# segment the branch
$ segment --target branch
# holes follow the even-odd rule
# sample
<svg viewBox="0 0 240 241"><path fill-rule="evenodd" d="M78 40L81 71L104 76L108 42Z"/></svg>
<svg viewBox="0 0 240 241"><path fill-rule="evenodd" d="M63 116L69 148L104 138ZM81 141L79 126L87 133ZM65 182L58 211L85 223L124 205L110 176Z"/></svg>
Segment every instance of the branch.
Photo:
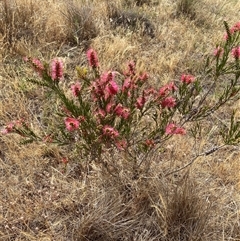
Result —
<svg viewBox="0 0 240 241"><path fill-rule="evenodd" d="M178 172L184 169L193 164L195 160L199 158L201 156L207 156L226 146L226 144L223 144L223 145L215 147L214 147L211 149L199 154L193 158L190 162L183 166L177 169L166 174L165 173L165 177L169 176L170 175Z"/></svg>

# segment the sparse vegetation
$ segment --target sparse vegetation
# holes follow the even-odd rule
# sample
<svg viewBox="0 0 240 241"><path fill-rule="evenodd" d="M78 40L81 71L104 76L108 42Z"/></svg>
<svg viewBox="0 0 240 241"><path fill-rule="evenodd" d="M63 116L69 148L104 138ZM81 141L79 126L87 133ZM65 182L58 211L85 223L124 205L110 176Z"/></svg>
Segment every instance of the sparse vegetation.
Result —
<svg viewBox="0 0 240 241"><path fill-rule="evenodd" d="M96 160L87 162L83 159L79 160L79 153L66 146L58 147L48 142L26 143L20 146L21 136L13 134L0 136L0 240L48 240L113 241L128 240L151 241L240 240L239 211L240 207L239 148L237 140L239 135L239 110L238 89L227 90L223 95L228 96L230 90L236 100L230 104L224 104L219 110L207 115L195 122L186 124L187 135L175 135L156 150L144 155L139 155L137 161L143 164L141 171L136 171L136 164L126 153L114 151L104 155L104 169ZM59 100L41 86L37 86L26 79L39 79L22 58L28 56L37 65L46 62L63 60L64 72L51 75L54 80L62 78L61 87L65 90L80 80L80 76L85 75L87 70L86 50L90 47L97 51L101 70L116 70L118 75L132 59L140 73L147 71L151 85L158 89L170 82L179 82L182 73L190 73L182 77L186 83L192 81L192 75L199 79L205 91L209 91L211 84L209 75L202 79L205 60L208 55L222 56L222 44L225 31L223 19L231 26L240 20L236 12L240 7L240 3L236 1L204 0L198 2L192 1L129 1L124 0L110 1L105 0L57 1L5 0L0 2L0 102L0 129L6 131L6 123L23 119L38 136L42 133L48 134L57 123L56 112L60 112ZM234 76L231 71L228 76L222 75L216 92L212 92L206 108L225 101L221 90L229 83L234 83ZM228 48L229 54L229 65L220 64L225 58L219 60L218 76L233 67L234 57L238 56L238 49L235 45ZM70 131L78 126L74 119L68 119L66 126ZM21 122L13 122L17 128ZM191 113L194 118L200 113ZM75 95L79 87L75 85ZM238 85L239 74L235 79ZM223 141L230 145L224 145Z"/></svg>
<svg viewBox="0 0 240 241"><path fill-rule="evenodd" d="M63 16L65 16L68 28L68 32L67 37L69 38L69 42L74 45L78 45L97 37L99 30L99 26L97 26L97 20L94 11L96 11L95 7L91 4L86 4L82 5L81 3L66 2L66 13L63 13Z"/></svg>
<svg viewBox="0 0 240 241"><path fill-rule="evenodd" d="M177 6L176 13L179 14L177 15L182 14L191 18L192 20L195 16L196 12L196 3L199 1L193 0L178 0L177 2Z"/></svg>

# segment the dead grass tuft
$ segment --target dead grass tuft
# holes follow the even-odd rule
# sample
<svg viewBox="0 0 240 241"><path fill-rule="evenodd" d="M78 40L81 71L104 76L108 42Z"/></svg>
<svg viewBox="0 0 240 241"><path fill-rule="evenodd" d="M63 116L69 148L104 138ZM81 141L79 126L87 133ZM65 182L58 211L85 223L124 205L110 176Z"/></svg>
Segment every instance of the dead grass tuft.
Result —
<svg viewBox="0 0 240 241"><path fill-rule="evenodd" d="M98 36L99 32L98 26L97 25L97 21L95 12L95 8L93 4L83 4L76 2L67 2L66 5L66 13L63 13L66 19L66 23L67 37L68 41L73 45L82 43L84 41L88 41Z"/></svg>
<svg viewBox="0 0 240 241"><path fill-rule="evenodd" d="M19 40L24 37L31 41L33 41L36 36L34 30L34 18L35 14L39 11L39 7L31 1L22 1L21 3L12 1L5 0L1 2L0 11L1 11L0 28L0 32L2 36L3 41L7 47L11 47Z"/></svg>
<svg viewBox="0 0 240 241"><path fill-rule="evenodd" d="M194 19L196 16L196 5L197 1L195 0L177 0L176 13L178 15L183 15L189 17L190 19Z"/></svg>
<svg viewBox="0 0 240 241"><path fill-rule="evenodd" d="M155 29L153 23L146 17L137 11L138 9L135 11L129 7L130 8L126 10L123 8L121 9L114 4L113 2L109 2L107 6L108 14L110 20L113 27L114 28L119 27L119 26L134 32L139 32L144 35L146 35L152 38L156 37L155 36Z"/></svg>
<svg viewBox="0 0 240 241"><path fill-rule="evenodd" d="M168 232L169 240L204 240L203 238L208 225L211 208L203 198L199 192L196 184L193 180L184 177L181 183L177 184L172 197L168 204L167 213Z"/></svg>
<svg viewBox="0 0 240 241"><path fill-rule="evenodd" d="M128 7L137 6L142 6L146 4L147 6L147 4L149 5L151 4L151 0L124 0L123 3L125 5Z"/></svg>
<svg viewBox="0 0 240 241"><path fill-rule="evenodd" d="M44 45L45 44L54 41L59 47L59 43L63 41L65 37L63 26L61 22L61 17L58 13L58 7L61 7L61 4L53 7L53 3L49 1L49 5L43 5L42 1L22 0L5 0L0 2L0 33L2 40L1 46L2 50L11 50L12 54L16 51L19 52L19 45L23 49L28 49L30 45L35 47L40 44ZM9 54L9 52L6 52L5 55Z"/></svg>

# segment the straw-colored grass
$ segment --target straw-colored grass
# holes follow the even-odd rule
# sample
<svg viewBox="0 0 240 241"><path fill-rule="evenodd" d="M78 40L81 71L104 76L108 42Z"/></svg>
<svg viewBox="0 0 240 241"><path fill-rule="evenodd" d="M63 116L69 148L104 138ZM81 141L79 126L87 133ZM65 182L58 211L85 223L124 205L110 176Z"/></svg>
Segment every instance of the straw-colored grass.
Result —
<svg viewBox="0 0 240 241"><path fill-rule="evenodd" d="M151 154L146 161L152 163L147 173L134 180L132 176L131 167L120 154L113 157L117 161L119 174L117 178L99 170L98 166L92 165L86 174L84 163L66 150L42 143L38 144L18 145L20 138L14 135L0 135L0 240L73 241L118 241L122 240L151 241L211 241L240 240L240 177L239 147L229 147L207 156L200 157L194 161L191 167L178 172L173 172L191 161L197 150L204 151L213 147L219 141L214 138L214 126L205 126L203 130L204 135L195 144L188 135L181 137L176 137L167 142L165 151ZM235 0L203 0L199 1L167 0L132 1L126 0L67 0L1 0L0 8L0 127L14 119L25 118L38 130L42 127L38 117L44 113L50 115L53 107L51 100L47 99L44 90L27 82L26 78L33 74L22 60L22 56L32 56L47 61L56 56L63 57L66 67L66 77L71 82L74 77L74 66L86 64L85 51L90 46L97 50L102 70L122 68L128 60L135 59L139 68L148 71L153 85L159 87L170 80L179 78L180 74L186 72L199 75L206 56L211 53L218 42L222 41L224 31L223 20L227 20L230 25L238 21L240 2ZM230 113L233 107L227 106L221 110L223 114ZM62 162L64 156L69 156L69 162L66 167ZM109 156L106 162L114 161ZM184 2L190 5L185 9ZM235 107L239 109L239 102Z"/></svg>

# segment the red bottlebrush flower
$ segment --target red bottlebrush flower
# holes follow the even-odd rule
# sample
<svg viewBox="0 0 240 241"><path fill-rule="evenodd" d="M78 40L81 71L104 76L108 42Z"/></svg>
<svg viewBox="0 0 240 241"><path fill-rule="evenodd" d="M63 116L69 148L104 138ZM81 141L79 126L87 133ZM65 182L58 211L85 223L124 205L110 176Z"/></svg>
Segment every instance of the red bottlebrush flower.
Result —
<svg viewBox="0 0 240 241"><path fill-rule="evenodd" d="M107 88L106 89L109 96L116 95L119 89L117 83L115 81L111 81L107 84Z"/></svg>
<svg viewBox="0 0 240 241"><path fill-rule="evenodd" d="M110 101L111 102L108 102L105 109L106 111L106 113L110 113L114 110L113 109L114 104Z"/></svg>
<svg viewBox="0 0 240 241"><path fill-rule="evenodd" d="M175 82L169 82L171 83L167 84L167 88L171 91L173 92L177 90L177 88L174 83Z"/></svg>
<svg viewBox="0 0 240 241"><path fill-rule="evenodd" d="M69 161L67 157L63 157L62 160L63 164L65 164L66 165Z"/></svg>
<svg viewBox="0 0 240 241"><path fill-rule="evenodd" d="M134 61L130 61L128 64L128 69L130 73L134 74L135 72L135 70L136 66Z"/></svg>
<svg viewBox="0 0 240 241"><path fill-rule="evenodd" d="M159 89L159 95L162 97L166 97L164 96L168 95L168 93L169 93L167 88L164 86Z"/></svg>
<svg viewBox="0 0 240 241"><path fill-rule="evenodd" d="M176 100L172 97L167 97L161 101L161 104L162 108L168 107L169 108L173 108L176 104Z"/></svg>
<svg viewBox="0 0 240 241"><path fill-rule="evenodd" d="M81 87L80 83L78 82L73 85L71 85L71 90L74 96L77 97L80 95Z"/></svg>
<svg viewBox="0 0 240 241"><path fill-rule="evenodd" d="M223 54L224 50L222 47L218 46L214 51L214 53L213 53L215 57L219 57Z"/></svg>
<svg viewBox="0 0 240 241"><path fill-rule="evenodd" d="M102 119L105 118L106 114L106 112L104 110L100 109L98 111L97 110L95 114L98 118Z"/></svg>
<svg viewBox="0 0 240 241"><path fill-rule="evenodd" d="M115 72L111 71L109 71L107 72L102 74L100 78L101 81L100 81L102 84L109 83L109 82L114 81L115 77Z"/></svg>
<svg viewBox="0 0 240 241"><path fill-rule="evenodd" d="M8 124L7 125L6 127L1 130L1 134L6 134L10 133L14 131L14 128L21 128L23 123L23 121L21 118L20 120L16 120Z"/></svg>
<svg viewBox="0 0 240 241"><path fill-rule="evenodd" d="M145 96L140 96L142 97L137 98L137 100L136 104L135 104L138 109L142 109L145 103L146 103L146 99Z"/></svg>
<svg viewBox="0 0 240 241"><path fill-rule="evenodd" d="M148 139L145 141L145 145L148 147L154 147L155 145L155 144L154 140L150 139Z"/></svg>
<svg viewBox="0 0 240 241"><path fill-rule="evenodd" d="M124 81L123 85L122 86L122 92L128 91L130 89L131 85L131 79L130 78L126 78Z"/></svg>
<svg viewBox="0 0 240 241"><path fill-rule="evenodd" d="M186 130L184 129L185 128L177 127L174 132L174 134L176 134L185 135L186 134Z"/></svg>
<svg viewBox="0 0 240 241"><path fill-rule="evenodd" d="M231 51L232 56L236 59L239 59L240 57L240 46L233 48Z"/></svg>
<svg viewBox="0 0 240 241"><path fill-rule="evenodd" d="M229 38L229 37L228 33L225 33L223 37L225 41L226 39L226 42Z"/></svg>
<svg viewBox="0 0 240 241"><path fill-rule="evenodd" d="M127 147L127 142L124 140L119 140L115 143L117 148L117 149L122 151L126 149Z"/></svg>
<svg viewBox="0 0 240 241"><path fill-rule="evenodd" d="M126 118L127 120L130 115L130 110L128 108L124 108L122 111L122 115L121 113L122 118L126 120Z"/></svg>
<svg viewBox="0 0 240 241"><path fill-rule="evenodd" d="M176 125L172 123L171 123L167 125L165 131L166 134L171 135L169 134L174 134L174 132L176 129Z"/></svg>
<svg viewBox="0 0 240 241"><path fill-rule="evenodd" d="M193 75L189 75L183 74L181 77L181 81L184 83L189 84L193 82L194 82L195 78Z"/></svg>
<svg viewBox="0 0 240 241"><path fill-rule="evenodd" d="M32 64L34 68L34 70L40 75L38 76L42 76L42 73L44 69L44 67L40 60L36 58L33 58L32 60Z"/></svg>
<svg viewBox="0 0 240 241"><path fill-rule="evenodd" d="M66 118L65 119L65 125L67 130L69 131L73 131L78 129L80 124L79 120L78 120L74 118L68 117Z"/></svg>
<svg viewBox="0 0 240 241"><path fill-rule="evenodd" d="M113 139L119 136L119 134L117 130L112 127L108 125L105 125L103 128L103 135L107 136L108 137L113 138Z"/></svg>
<svg viewBox="0 0 240 241"><path fill-rule="evenodd" d="M156 96L158 93L159 92L155 89L151 87L148 88L144 90L144 95L146 96L150 96L151 95Z"/></svg>
<svg viewBox="0 0 240 241"><path fill-rule="evenodd" d="M25 56L22 58L24 62L28 62L29 60L30 59L26 56Z"/></svg>
<svg viewBox="0 0 240 241"><path fill-rule="evenodd" d="M134 76L136 73L136 67L134 61L130 61L128 64L128 70L124 73L126 77L127 76Z"/></svg>
<svg viewBox="0 0 240 241"><path fill-rule="evenodd" d="M93 95L94 101L96 98L103 97L104 97L105 93L104 92L104 86L102 85L101 84L99 79L98 79L94 81L91 86L91 90Z"/></svg>
<svg viewBox="0 0 240 241"><path fill-rule="evenodd" d="M62 60L56 58L52 60L51 65L51 76L52 80L58 81L58 80L62 79L63 75L63 64Z"/></svg>
<svg viewBox="0 0 240 241"><path fill-rule="evenodd" d="M234 25L235 30L239 30L240 32L240 21L238 22Z"/></svg>
<svg viewBox="0 0 240 241"><path fill-rule="evenodd" d="M90 48L87 52L87 57L89 65L90 66L93 68L95 68L99 67L99 64L97 55L96 51L91 48L91 50Z"/></svg>
<svg viewBox="0 0 240 241"><path fill-rule="evenodd" d="M121 116L122 114L122 112L124 108L122 105L122 104L119 103L115 108L114 113L115 111L116 115Z"/></svg>
<svg viewBox="0 0 240 241"><path fill-rule="evenodd" d="M17 120L14 122L14 126L18 128L22 126L24 121L22 120L24 119L19 119L21 120Z"/></svg>
<svg viewBox="0 0 240 241"><path fill-rule="evenodd" d="M236 22L238 23L234 24L234 26L230 28L230 33L232 34L238 31L240 31L240 22Z"/></svg>
<svg viewBox="0 0 240 241"><path fill-rule="evenodd" d="M5 134L4 135L12 132L15 125L13 124L15 123L9 123L5 128L1 130L1 134Z"/></svg>
<svg viewBox="0 0 240 241"><path fill-rule="evenodd" d="M139 79L141 82L145 82L149 77L149 75L145 72L143 73L140 75L139 74Z"/></svg>
<svg viewBox="0 0 240 241"><path fill-rule="evenodd" d="M186 134L186 130L184 128L178 127L173 123L171 123L167 125L166 128L165 133L168 135L177 134L184 135Z"/></svg>
<svg viewBox="0 0 240 241"><path fill-rule="evenodd" d="M127 108L122 106L122 104L118 104L115 108L114 113L115 111L116 115L122 117L123 119L127 119L128 118L130 114L130 110Z"/></svg>
<svg viewBox="0 0 240 241"><path fill-rule="evenodd" d="M173 82L171 82L169 83L164 86L163 86L159 89L159 93L160 97L164 97L168 95L170 92L175 92L173 91L177 90L177 88Z"/></svg>

